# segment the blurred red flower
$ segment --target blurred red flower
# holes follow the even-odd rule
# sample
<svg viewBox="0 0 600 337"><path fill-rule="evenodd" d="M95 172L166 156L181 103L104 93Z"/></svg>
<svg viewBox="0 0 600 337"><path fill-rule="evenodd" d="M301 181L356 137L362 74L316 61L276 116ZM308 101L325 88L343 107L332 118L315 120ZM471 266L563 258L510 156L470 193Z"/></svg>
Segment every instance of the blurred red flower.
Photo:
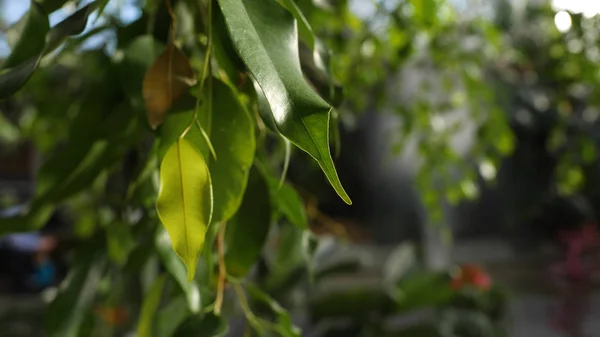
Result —
<svg viewBox="0 0 600 337"><path fill-rule="evenodd" d="M479 266L472 264L466 264L461 266L458 272L454 275L452 279L451 286L454 290L458 290L466 286L470 285L482 290L487 290L491 288L492 284L492 280L490 276Z"/></svg>

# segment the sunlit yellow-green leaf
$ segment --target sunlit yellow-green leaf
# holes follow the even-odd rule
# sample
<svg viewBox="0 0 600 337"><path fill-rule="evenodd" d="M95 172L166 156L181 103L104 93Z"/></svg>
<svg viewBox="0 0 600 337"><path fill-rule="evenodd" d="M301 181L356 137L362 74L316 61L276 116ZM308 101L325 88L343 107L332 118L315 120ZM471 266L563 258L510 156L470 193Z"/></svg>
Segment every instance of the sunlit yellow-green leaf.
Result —
<svg viewBox="0 0 600 337"><path fill-rule="evenodd" d="M203 157L193 145L182 137L170 147L162 161L160 169L160 183L157 204L158 214L171 239L174 250L187 266L189 280L193 279L199 255L203 247L205 234L212 215L212 189L208 167Z"/></svg>

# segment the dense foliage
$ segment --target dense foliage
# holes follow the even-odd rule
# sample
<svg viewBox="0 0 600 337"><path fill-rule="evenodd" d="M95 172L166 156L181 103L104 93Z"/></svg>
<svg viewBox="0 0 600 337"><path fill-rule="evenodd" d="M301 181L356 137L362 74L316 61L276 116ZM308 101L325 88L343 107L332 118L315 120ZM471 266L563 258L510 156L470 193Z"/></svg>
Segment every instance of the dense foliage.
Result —
<svg viewBox="0 0 600 337"><path fill-rule="evenodd" d="M45 331L47 336L86 336L98 331L116 335L135 330L139 336L212 336L225 334L229 321L243 315L248 334L294 336L300 333L286 308L307 307L315 325L339 318L362 319L341 330L346 334L452 336L458 328L478 336L502 336L504 293L483 281L481 271L466 282L463 269L432 273L406 261L405 246L387 260L382 281L373 286L348 281L366 273L355 261L326 261L327 243L312 234L302 198L285 177L292 149L315 161L342 201L352 204L335 169L330 147L339 150L338 123L368 109L391 111L402 119L394 141L406 149L410 138L420 154L419 180L424 199L435 217L443 198L453 201L476 196L478 175L493 181L492 171L527 137L516 139L510 128L522 120L512 105L515 82L544 87L549 93L541 108L554 111L545 131L569 129L552 138L563 160L557 168L562 193L571 193L581 185L583 171L596 161L590 126L579 119L594 113L584 107L573 109L579 99L576 80L582 73L595 91L592 53L581 45L590 35L579 28L566 35L554 30L551 11L536 12L551 38L537 40L545 49L525 47L535 45L519 37L518 27L528 31L527 20L507 26L503 17L496 21L464 17L443 1L410 1L377 5L371 17L358 19L345 1L201 0L144 1L140 18L127 23L108 13L112 1L98 0L84 5L53 26L48 16L75 2L64 0L38 0L6 34L12 53L0 66L1 138L6 143L31 140L44 159L37 174L35 195L21 215L0 220L0 234L42 228L57 207L68 208L73 225L68 234L77 237L68 279L50 304ZM400 332L388 330L385 319L431 306L441 308L439 322ZM474 146L462 151L453 145L452 138L466 130L475 134ZM402 95L412 82L411 71L431 74ZM85 49L84 44L100 36L105 45ZM540 99L529 102L515 97L516 102L540 108ZM592 24L575 18L575 28ZM563 46L577 40L580 48ZM545 79L549 68L557 76ZM537 80L518 81L515 75Z"/></svg>

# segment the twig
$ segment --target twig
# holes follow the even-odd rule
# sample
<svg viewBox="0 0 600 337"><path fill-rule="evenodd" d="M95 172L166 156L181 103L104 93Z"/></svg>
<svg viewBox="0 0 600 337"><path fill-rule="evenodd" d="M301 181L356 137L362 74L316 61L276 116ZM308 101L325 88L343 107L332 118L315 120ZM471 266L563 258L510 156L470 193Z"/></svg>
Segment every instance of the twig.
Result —
<svg viewBox="0 0 600 337"><path fill-rule="evenodd" d="M219 316L221 311L223 300L223 295L225 286L226 278L226 268L224 258L224 237L226 226L226 222L224 222L220 225L217 239L217 243L218 261L219 271L217 287L217 291L215 303L214 310L215 315Z"/></svg>

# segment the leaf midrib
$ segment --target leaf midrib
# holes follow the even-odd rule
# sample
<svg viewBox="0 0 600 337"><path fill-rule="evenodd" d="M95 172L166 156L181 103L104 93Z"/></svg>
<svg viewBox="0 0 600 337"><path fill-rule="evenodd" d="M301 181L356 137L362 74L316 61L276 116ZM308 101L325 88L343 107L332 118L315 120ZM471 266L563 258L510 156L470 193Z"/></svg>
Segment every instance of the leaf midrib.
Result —
<svg viewBox="0 0 600 337"><path fill-rule="evenodd" d="M190 260L190 252L188 240L189 236L187 222L187 214L186 210L187 210L185 198L184 186L184 182L183 165L181 153L181 139L177 141L178 160L180 177L181 189L181 193L183 213L183 223L185 235L185 239L184 240L185 244L185 248L187 255L187 259Z"/></svg>

